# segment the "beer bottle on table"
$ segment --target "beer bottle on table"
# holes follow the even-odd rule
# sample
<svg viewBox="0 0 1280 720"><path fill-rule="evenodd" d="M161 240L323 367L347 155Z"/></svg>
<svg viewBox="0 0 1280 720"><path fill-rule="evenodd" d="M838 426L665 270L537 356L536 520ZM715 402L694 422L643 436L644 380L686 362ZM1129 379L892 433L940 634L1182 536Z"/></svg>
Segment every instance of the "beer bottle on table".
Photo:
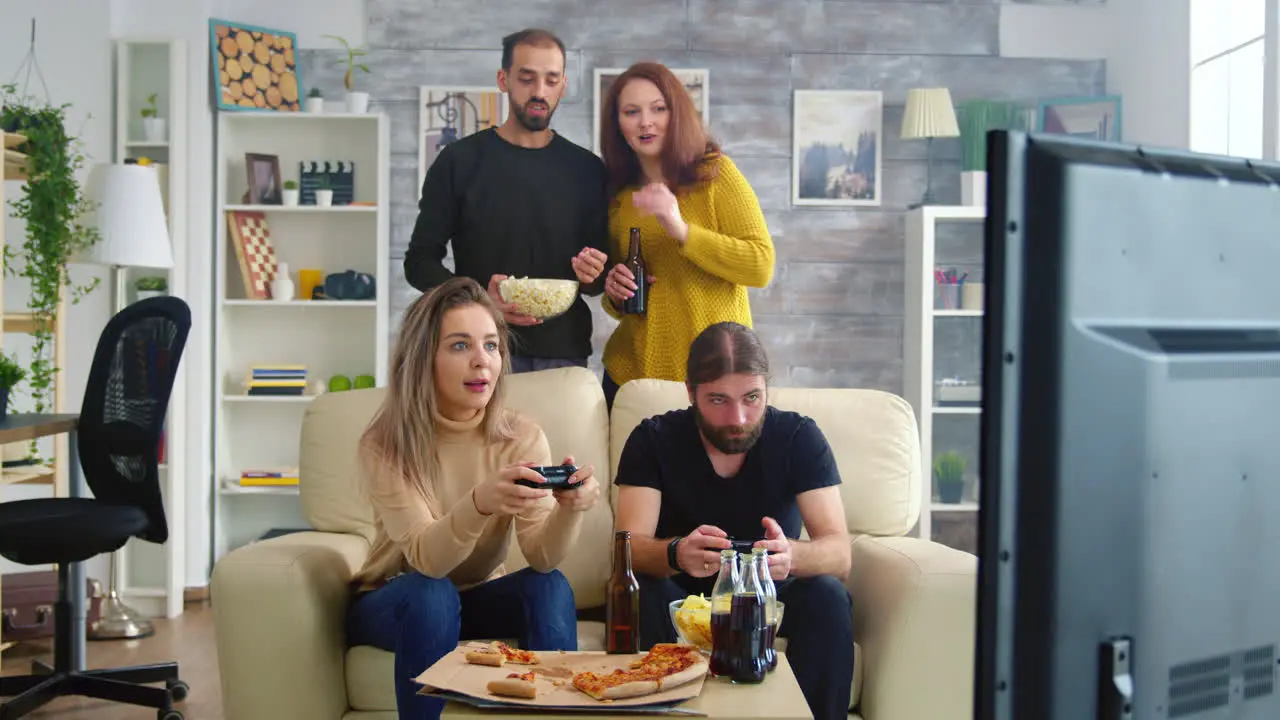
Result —
<svg viewBox="0 0 1280 720"><path fill-rule="evenodd" d="M752 549L752 553L756 558L758 577L764 600L766 627L764 642L764 653L770 670L776 669L777 661L777 656L775 648L776 634L780 619L778 615L776 586L771 576L768 565L766 549L757 547Z"/></svg>
<svg viewBox="0 0 1280 720"><path fill-rule="evenodd" d="M763 556L754 554L749 556L745 554L741 588L733 595L730 613L730 646L732 650L732 667L731 680L735 683L759 683L764 680L768 665L764 651L765 635L767 627L764 598L759 579L759 561Z"/></svg>
<svg viewBox="0 0 1280 720"><path fill-rule="evenodd" d="M714 676L730 676L732 672L732 661L733 653L730 634L730 613L734 595L742 588L742 581L739 571L736 551L724 548L721 552L721 563L718 576L712 591L711 606L712 653L709 671Z"/></svg>
<svg viewBox="0 0 1280 720"><path fill-rule="evenodd" d="M613 555L613 569L606 586L606 650L608 654L630 654L639 652L639 585L632 569L630 531L616 531Z"/></svg>
<svg viewBox="0 0 1280 720"><path fill-rule="evenodd" d="M647 306L647 270L641 248L641 234L639 228L634 227L630 229L630 241L629 252L623 264L631 271L637 288L632 296L622 302L621 312L625 314L645 314Z"/></svg>

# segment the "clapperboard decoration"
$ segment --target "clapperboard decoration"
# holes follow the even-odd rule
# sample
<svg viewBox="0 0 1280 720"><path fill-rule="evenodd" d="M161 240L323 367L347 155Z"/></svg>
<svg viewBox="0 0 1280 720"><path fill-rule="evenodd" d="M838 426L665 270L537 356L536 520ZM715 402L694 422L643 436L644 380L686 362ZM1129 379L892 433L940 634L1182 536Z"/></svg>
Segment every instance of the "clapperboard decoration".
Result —
<svg viewBox="0 0 1280 720"><path fill-rule="evenodd" d="M329 161L303 161L299 163L300 193L300 205L315 205L315 190L327 188L333 190L333 206L348 205L354 201L354 181L355 163L350 161Z"/></svg>

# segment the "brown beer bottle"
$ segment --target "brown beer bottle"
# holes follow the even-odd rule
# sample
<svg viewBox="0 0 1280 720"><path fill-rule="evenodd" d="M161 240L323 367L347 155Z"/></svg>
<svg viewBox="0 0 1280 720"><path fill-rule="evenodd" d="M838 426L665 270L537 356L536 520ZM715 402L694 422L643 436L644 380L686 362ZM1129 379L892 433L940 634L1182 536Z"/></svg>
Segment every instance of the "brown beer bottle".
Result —
<svg viewBox="0 0 1280 720"><path fill-rule="evenodd" d="M645 314L647 306L647 270L641 248L641 234L639 228L634 227L630 229L630 238L629 253L623 264L632 272L637 288L632 296L623 302L621 312L625 314Z"/></svg>
<svg viewBox="0 0 1280 720"><path fill-rule="evenodd" d="M606 586L606 650L608 654L631 654L639 652L639 585L632 569L630 531L616 531L613 555L613 569Z"/></svg>

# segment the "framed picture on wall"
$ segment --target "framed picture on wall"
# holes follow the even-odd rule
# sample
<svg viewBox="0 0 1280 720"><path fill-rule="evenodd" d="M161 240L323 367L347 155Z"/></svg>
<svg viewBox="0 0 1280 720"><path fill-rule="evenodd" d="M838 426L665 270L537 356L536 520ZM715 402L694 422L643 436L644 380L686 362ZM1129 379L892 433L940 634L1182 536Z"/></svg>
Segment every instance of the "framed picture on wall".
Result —
<svg viewBox="0 0 1280 720"><path fill-rule="evenodd" d="M694 105L698 109L704 126L709 126L709 69L689 69L671 68L672 72L682 81ZM597 155L601 153L600 135L602 106L613 82L624 72L626 68L596 68L594 72L592 128L593 148Z"/></svg>
<svg viewBox="0 0 1280 720"><path fill-rule="evenodd" d="M421 86L419 94L419 153L418 194L419 200L426 173L442 149L449 144L474 133L501 125L508 118L509 104L507 96L495 87L437 86Z"/></svg>
<svg viewBox="0 0 1280 720"><path fill-rule="evenodd" d="M880 91L836 90L795 90L793 102L792 204L812 206L880 206L882 201L881 164L883 97Z"/></svg>
<svg viewBox="0 0 1280 720"><path fill-rule="evenodd" d="M209 25L213 102L219 110L300 112L302 88L296 55L296 33L211 18Z"/></svg>
<svg viewBox="0 0 1280 720"><path fill-rule="evenodd" d="M1122 101L1118 94L1109 96L1053 98L1040 101L1037 122L1039 132L1070 135L1075 137L1108 141L1120 141L1122 137Z"/></svg>

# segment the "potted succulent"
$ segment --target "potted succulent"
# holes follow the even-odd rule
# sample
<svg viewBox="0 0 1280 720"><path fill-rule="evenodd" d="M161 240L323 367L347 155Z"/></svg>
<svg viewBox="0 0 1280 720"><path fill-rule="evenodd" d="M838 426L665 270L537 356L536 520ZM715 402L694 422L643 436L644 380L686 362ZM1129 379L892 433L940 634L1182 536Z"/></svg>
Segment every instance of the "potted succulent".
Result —
<svg viewBox="0 0 1280 720"><path fill-rule="evenodd" d="M354 71L358 69L370 74L369 68L365 64L357 62L357 58L368 54L367 50L352 47L344 38L334 35L326 35L326 37L336 40L341 43L347 54L347 69L344 75L344 86L347 91L347 112L352 113L366 113L370 95L366 92L359 92L355 91Z"/></svg>
<svg viewBox="0 0 1280 720"><path fill-rule="evenodd" d="M933 472L941 503L955 504L961 502L964 485L963 475L966 467L966 459L956 451L948 451L938 455L935 459L933 465Z"/></svg>
<svg viewBox="0 0 1280 720"><path fill-rule="evenodd" d="M282 198L284 206L297 206L299 203L299 192L298 183L293 180L286 180L283 184Z"/></svg>
<svg viewBox="0 0 1280 720"><path fill-rule="evenodd" d="M0 422L7 418L9 400L12 388L25 378L26 372L22 366L13 358L7 355L0 354Z"/></svg>
<svg viewBox="0 0 1280 720"><path fill-rule="evenodd" d="M305 112L317 114L322 114L324 104L323 93L319 87L313 87L308 93L305 103Z"/></svg>
<svg viewBox="0 0 1280 720"><path fill-rule="evenodd" d="M149 143L162 143L167 141L167 124L165 119L160 117L157 102L158 93L153 93L146 99L146 104L140 111L142 119L144 135L144 140Z"/></svg>
<svg viewBox="0 0 1280 720"><path fill-rule="evenodd" d="M333 193L331 181L327 175L322 174L317 177L317 186L315 192L315 204L319 207L329 207L332 205Z"/></svg>
<svg viewBox="0 0 1280 720"><path fill-rule="evenodd" d="M166 278L159 276L150 276L139 278L135 283L137 300L141 300L153 297L164 296L167 292L167 282Z"/></svg>

